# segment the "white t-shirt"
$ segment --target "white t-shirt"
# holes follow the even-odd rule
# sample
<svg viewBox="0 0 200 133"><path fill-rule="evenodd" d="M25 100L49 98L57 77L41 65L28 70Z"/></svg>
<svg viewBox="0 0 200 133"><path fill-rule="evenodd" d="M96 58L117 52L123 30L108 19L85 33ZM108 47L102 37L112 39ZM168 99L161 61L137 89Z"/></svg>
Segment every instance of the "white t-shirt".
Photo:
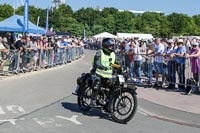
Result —
<svg viewBox="0 0 200 133"><path fill-rule="evenodd" d="M142 56L137 54L140 54L140 50L139 46L135 46L137 47L133 48L135 56L134 57L134 61L138 61L142 60Z"/></svg>
<svg viewBox="0 0 200 133"><path fill-rule="evenodd" d="M0 50L6 49L5 48L4 46L1 42L0 44Z"/></svg>
<svg viewBox="0 0 200 133"><path fill-rule="evenodd" d="M160 53L161 55L164 51L164 49L165 49L163 44L161 42L159 45L155 44L154 47L155 54ZM163 63L163 56L155 56L154 61L159 63Z"/></svg>
<svg viewBox="0 0 200 133"><path fill-rule="evenodd" d="M61 42L62 41L57 41L57 48L58 46L57 52L60 52Z"/></svg>

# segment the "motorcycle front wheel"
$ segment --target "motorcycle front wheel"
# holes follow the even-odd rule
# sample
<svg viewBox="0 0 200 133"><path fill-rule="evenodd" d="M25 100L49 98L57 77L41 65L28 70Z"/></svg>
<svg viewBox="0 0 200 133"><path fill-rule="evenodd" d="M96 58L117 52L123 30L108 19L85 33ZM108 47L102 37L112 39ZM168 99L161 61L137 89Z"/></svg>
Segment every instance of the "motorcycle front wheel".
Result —
<svg viewBox="0 0 200 133"><path fill-rule="evenodd" d="M131 89L122 89L122 90L117 92L111 99L110 109L111 113L111 118L116 122L120 123L125 124L132 119L136 112L137 108L137 98L136 94L133 93Z"/></svg>

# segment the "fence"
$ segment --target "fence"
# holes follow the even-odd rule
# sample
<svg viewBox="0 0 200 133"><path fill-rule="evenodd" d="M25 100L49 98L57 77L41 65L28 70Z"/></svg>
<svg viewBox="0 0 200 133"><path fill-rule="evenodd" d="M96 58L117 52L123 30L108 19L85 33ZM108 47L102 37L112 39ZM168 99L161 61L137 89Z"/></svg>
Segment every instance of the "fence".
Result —
<svg viewBox="0 0 200 133"><path fill-rule="evenodd" d="M7 76L11 74L16 74L28 72L34 70L46 69L47 68L53 67L58 65L65 64L69 63L81 57L84 53L84 47L80 46L75 46L77 47L68 47L55 49L51 48L47 49L41 49L35 50L31 49L21 52L18 50L9 50L9 52L3 53L6 58L6 64L1 73L1 76ZM3 59L0 58L0 65Z"/></svg>
<svg viewBox="0 0 200 133"><path fill-rule="evenodd" d="M162 68L163 66L164 74L164 79L163 83L164 83L162 87L166 87L170 85L175 85L173 86L179 85L177 86L182 86L187 87L185 86L190 86L193 88L193 92L197 87L200 88L200 67L199 67L198 76L197 82L199 83L194 86L195 85L190 85L186 83L187 79L191 78L195 78L193 77L193 73L191 71L191 63L190 58L186 58L185 68L182 71L177 65L176 61L171 59L165 59ZM134 76L132 74L131 76L132 70L130 69L136 69L133 67L131 68L129 58L127 53L122 53L118 52L120 53L116 53L118 60L119 63L123 66L127 67L129 71L128 72L129 78L131 81L135 81L134 79L142 79L146 82L147 80L148 82L151 77L153 79L150 81L156 82L155 78L153 78L153 74L155 70L155 63L153 57L149 59L148 63L143 60L141 62L141 69L140 73L144 72L144 75L140 77L137 76L132 79L130 77ZM158 81L158 82L162 82L161 76L159 76ZM182 74L184 74L184 77L180 77L178 76ZM140 55L142 55L141 53ZM200 63L200 60L199 61Z"/></svg>

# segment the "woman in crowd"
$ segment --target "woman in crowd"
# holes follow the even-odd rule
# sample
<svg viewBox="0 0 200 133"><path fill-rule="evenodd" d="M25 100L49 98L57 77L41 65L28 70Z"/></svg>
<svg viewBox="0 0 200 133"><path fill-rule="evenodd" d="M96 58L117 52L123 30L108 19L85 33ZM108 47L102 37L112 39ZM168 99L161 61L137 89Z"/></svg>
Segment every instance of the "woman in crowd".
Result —
<svg viewBox="0 0 200 133"><path fill-rule="evenodd" d="M189 54L186 54L186 58L190 58L191 60L191 72L193 73L193 77L197 84L198 84L199 79L198 78L199 71L200 67L200 52L199 43L195 42L192 44L192 49L191 49ZM199 91L198 89L195 91Z"/></svg>
<svg viewBox="0 0 200 133"><path fill-rule="evenodd" d="M48 67L52 67L53 66L53 62L54 58L53 60L54 55L53 44L51 40L49 40L46 48L47 49L48 61Z"/></svg>
<svg viewBox="0 0 200 133"><path fill-rule="evenodd" d="M152 55L147 55L153 52L154 50L154 49L151 43L148 43L146 46L147 50L146 51L146 55L148 56L144 56L145 60L144 65L144 73L146 77L147 75L148 80L147 84L152 85L152 79L153 65L153 55L151 54Z"/></svg>
<svg viewBox="0 0 200 133"><path fill-rule="evenodd" d="M178 39L177 42L177 48L176 48L174 53L172 54L171 55L172 58L175 57L176 63L176 70L178 75L179 83L177 91L181 91L181 92L185 91L185 68L186 58L185 60L186 49L184 45L183 46L183 41L182 39Z"/></svg>
<svg viewBox="0 0 200 133"><path fill-rule="evenodd" d="M38 51L39 45L38 47L37 40L36 39L32 39L31 47L31 51L30 52L32 56L33 60L33 70L37 70L37 63L39 54Z"/></svg>
<svg viewBox="0 0 200 133"><path fill-rule="evenodd" d="M143 58L146 53L146 46L143 40L142 39L139 43L140 51L140 53L142 56L141 68L144 72L144 68L145 58Z"/></svg>
<svg viewBox="0 0 200 133"><path fill-rule="evenodd" d="M133 73L134 69L134 56L133 51L135 47L135 43L133 42L131 42L130 47L129 51L128 49L128 54L130 62L130 75L132 80L134 75L133 76L134 71Z"/></svg>

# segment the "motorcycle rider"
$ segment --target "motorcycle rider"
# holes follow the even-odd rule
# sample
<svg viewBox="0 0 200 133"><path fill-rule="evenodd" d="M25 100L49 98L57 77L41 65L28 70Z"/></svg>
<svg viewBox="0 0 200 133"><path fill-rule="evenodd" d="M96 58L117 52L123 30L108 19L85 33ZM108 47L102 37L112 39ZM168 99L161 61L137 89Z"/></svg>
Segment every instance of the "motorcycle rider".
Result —
<svg viewBox="0 0 200 133"><path fill-rule="evenodd" d="M109 82L112 77L113 70L111 66L111 64L114 64L116 59L113 47L114 44L115 46L115 40L111 38L104 38L102 42L102 49L98 50L95 55L92 63L93 65L93 67L91 71L92 77L92 92L90 106L94 106L96 105L97 95L102 83L102 82L106 82L109 83Z"/></svg>

